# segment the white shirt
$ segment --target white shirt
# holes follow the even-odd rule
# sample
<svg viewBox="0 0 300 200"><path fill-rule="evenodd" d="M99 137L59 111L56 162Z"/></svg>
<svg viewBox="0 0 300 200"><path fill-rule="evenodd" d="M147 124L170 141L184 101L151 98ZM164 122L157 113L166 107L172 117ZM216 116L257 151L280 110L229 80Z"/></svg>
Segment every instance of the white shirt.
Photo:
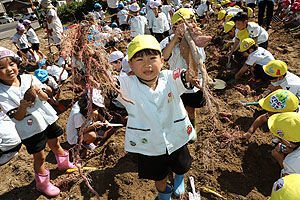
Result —
<svg viewBox="0 0 300 200"><path fill-rule="evenodd" d="M178 68L185 69L187 69L187 65L185 60L180 54L180 49L179 44L176 44L173 49L171 55L167 61L168 62L170 66L170 70L174 70ZM166 47L173 38L174 36L174 34L171 35L160 42L160 46L162 50ZM204 48L200 47L196 47L198 51L201 56L202 64L203 64L206 58L206 54L205 53ZM193 93L198 91L199 89L195 87L193 88L195 89L189 90L185 93ZM199 69L199 77L201 77L201 73Z"/></svg>
<svg viewBox="0 0 300 200"><path fill-rule="evenodd" d="M121 10L116 14L121 14L117 16L119 21L119 25L127 24L127 20L128 16L127 14L129 13L127 10L123 9Z"/></svg>
<svg viewBox="0 0 300 200"><path fill-rule="evenodd" d="M180 6L181 4L181 0L173 0L173 5L176 6Z"/></svg>
<svg viewBox="0 0 300 200"><path fill-rule="evenodd" d="M282 79L275 82L271 82L272 85L275 86L281 86L283 90L288 90L298 97L300 100L300 77L290 72L287 72L285 77Z"/></svg>
<svg viewBox="0 0 300 200"><path fill-rule="evenodd" d="M39 40L34 30L32 29L34 28L31 28L27 30L26 34L28 41L32 44L38 44L39 42Z"/></svg>
<svg viewBox="0 0 300 200"><path fill-rule="evenodd" d="M261 47L257 47L259 48L250 54L249 55L245 63L246 64L250 66L257 64L262 66L267 65L270 61L274 60L274 58L272 54L267 50Z"/></svg>
<svg viewBox="0 0 300 200"><path fill-rule="evenodd" d="M144 35L145 31L145 27L147 24L147 19L143 16L137 15L139 16L135 16L129 19L130 30L136 32L131 32L131 37L133 38L137 36L138 35Z"/></svg>
<svg viewBox="0 0 300 200"><path fill-rule="evenodd" d="M14 122L12 122L10 118L3 112L0 112L0 150L4 152L5 151L7 151L15 147L22 142L16 130Z"/></svg>
<svg viewBox="0 0 300 200"><path fill-rule="evenodd" d="M72 145L75 144L77 144L78 140L78 133L77 129L80 128L85 121L86 119L80 112L80 107L78 103L79 102L76 102L73 107L69 116L66 129L67 139L68 143ZM90 124L88 123L87 123L86 126Z"/></svg>
<svg viewBox="0 0 300 200"><path fill-rule="evenodd" d="M155 15L153 11L151 10L153 9L149 9L146 15L146 17L148 21L148 27L151 29L153 26L153 22L155 19Z"/></svg>
<svg viewBox="0 0 300 200"><path fill-rule="evenodd" d="M120 85L120 89L125 97L133 101L135 104L128 103L118 96L117 100L121 102L125 107L128 113L128 118L125 137L125 150L131 152L152 156L162 155L166 153L170 154L185 145L194 135L195 131L190 122L182 102L180 96L186 90L181 79L181 69L177 69L173 71L164 70L159 73L158 81L156 89L154 90L139 81L135 75L129 76L119 77Z"/></svg>
<svg viewBox="0 0 300 200"><path fill-rule="evenodd" d="M60 36L63 32L63 27L61 22L57 15L57 11L56 13L55 9L50 9L48 13L47 12L47 17L52 16L53 18L52 22L50 24L47 22L48 25L48 29L52 29L53 30L52 35L55 36Z"/></svg>
<svg viewBox="0 0 300 200"><path fill-rule="evenodd" d="M68 78L68 74L66 70L65 70L61 67L55 66L57 65L53 65L51 66L47 66L47 70L48 74L49 74L55 77L58 82L59 80L60 74L61 76L61 80L63 81L67 79ZM62 76L61 74L62 72Z"/></svg>
<svg viewBox="0 0 300 200"><path fill-rule="evenodd" d="M253 38L257 38L257 43L260 44L261 44L267 41L268 39L268 34L266 30L257 24L253 22L248 22L247 28L249 35L249 37L255 39Z"/></svg>
<svg viewBox="0 0 300 200"><path fill-rule="evenodd" d="M49 81L48 82L47 84L43 84L46 86L44 87L48 86L52 89L58 89L59 87L59 86L56 82L54 78L52 76L48 76Z"/></svg>
<svg viewBox="0 0 300 200"><path fill-rule="evenodd" d="M154 22L153 20L153 25L152 29L153 33L164 33L164 32L169 30L170 28L169 23L165 14L166 13L161 12L159 14L158 12L158 17L155 17Z"/></svg>
<svg viewBox="0 0 300 200"><path fill-rule="evenodd" d="M300 148L297 148L297 149L287 155L283 161L283 165L284 167L281 172L282 175L287 174L295 174L293 173L299 174L300 172Z"/></svg>
<svg viewBox="0 0 300 200"><path fill-rule="evenodd" d="M246 4L247 5L251 3L252 3L256 4L257 0L244 0Z"/></svg>
<svg viewBox="0 0 300 200"><path fill-rule="evenodd" d="M117 0L107 0L108 7L111 8L117 8L119 3L119 1Z"/></svg>
<svg viewBox="0 0 300 200"><path fill-rule="evenodd" d="M243 10L238 8L232 7L226 10L226 14L233 14L235 16L238 12L242 12Z"/></svg>
<svg viewBox="0 0 300 200"><path fill-rule="evenodd" d="M54 123L58 118L55 111L50 104L46 101L41 101L37 96L33 107L27 107L26 115L23 120L17 120L12 117L12 121L16 124L16 128L21 139L23 140L30 137L43 131L50 125ZM33 85L37 85L43 88L43 84L34 76L28 74L24 74L20 76L21 80L21 84L20 87L10 86L0 83L0 105L2 110L9 115L7 112L12 111L10 110L17 109L20 105L20 100L24 98L25 91L30 88L31 80Z"/></svg>
<svg viewBox="0 0 300 200"><path fill-rule="evenodd" d="M206 2L204 3L203 3L199 6L198 7L196 11L196 14L201 17L202 16L204 16L206 12L210 11L211 9L211 7L208 7Z"/></svg>
<svg viewBox="0 0 300 200"><path fill-rule="evenodd" d="M103 10L99 10L101 11L94 11L94 13L96 20L103 20L105 18L105 14Z"/></svg>
<svg viewBox="0 0 300 200"><path fill-rule="evenodd" d="M163 13L164 12L167 17L169 23L171 24L172 22L171 21L171 17L169 12L172 11L172 6L170 5L162 5L161 9Z"/></svg>
<svg viewBox="0 0 300 200"><path fill-rule="evenodd" d="M25 34L24 33L21 35L17 33L15 33L13 37L13 41L12 42L17 44L17 46L21 49L26 49L30 47L30 45Z"/></svg>

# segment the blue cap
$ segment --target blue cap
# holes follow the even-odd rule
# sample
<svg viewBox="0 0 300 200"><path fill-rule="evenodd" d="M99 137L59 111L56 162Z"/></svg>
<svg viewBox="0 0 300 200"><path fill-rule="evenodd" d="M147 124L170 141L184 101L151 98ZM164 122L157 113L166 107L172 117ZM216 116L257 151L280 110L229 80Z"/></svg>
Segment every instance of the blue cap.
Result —
<svg viewBox="0 0 300 200"><path fill-rule="evenodd" d="M128 3L132 2L130 1L132 0L127 0Z"/></svg>
<svg viewBox="0 0 300 200"><path fill-rule="evenodd" d="M116 22L113 22L112 25L112 27L117 27L118 26Z"/></svg>
<svg viewBox="0 0 300 200"><path fill-rule="evenodd" d="M140 15L144 15L146 13L144 11L140 11L139 13Z"/></svg>
<svg viewBox="0 0 300 200"><path fill-rule="evenodd" d="M99 3L95 3L94 6L94 8L102 8L102 7Z"/></svg>
<svg viewBox="0 0 300 200"><path fill-rule="evenodd" d="M143 6L141 7L145 7L146 6L145 3L140 4Z"/></svg>
<svg viewBox="0 0 300 200"><path fill-rule="evenodd" d="M48 72L46 70L42 69L38 69L34 71L34 75L43 83L44 82L48 79Z"/></svg>
<svg viewBox="0 0 300 200"><path fill-rule="evenodd" d="M118 5L118 9L119 8L121 9L125 7L123 3L121 1Z"/></svg>
<svg viewBox="0 0 300 200"><path fill-rule="evenodd" d="M46 59L42 59L40 61L39 59L38 65L40 69L46 62Z"/></svg>

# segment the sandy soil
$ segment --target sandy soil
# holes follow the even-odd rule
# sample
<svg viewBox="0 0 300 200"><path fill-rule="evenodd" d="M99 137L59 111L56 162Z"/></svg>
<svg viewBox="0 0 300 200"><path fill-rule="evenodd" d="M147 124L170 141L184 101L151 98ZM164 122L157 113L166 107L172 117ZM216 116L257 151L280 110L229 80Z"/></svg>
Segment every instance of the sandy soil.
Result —
<svg viewBox="0 0 300 200"><path fill-rule="evenodd" d="M219 104L221 111L233 113L229 119L221 118L216 122L212 121L205 108L197 109L197 121L198 139L194 144L190 144L189 148L193 158L193 164L186 176L195 176L196 191L203 185L221 194L229 200L248 199L268 199L274 181L278 179L280 174L280 167L271 156L270 152L274 146L271 141L272 137L266 125L257 131L247 143L233 139L248 130L256 117L263 113L262 109L257 106L242 107L239 100L250 102L256 101L262 96L268 94L265 83L257 85L250 85L250 91L237 89L232 85L228 85L226 89L212 92ZM105 142L99 142L96 150L82 154L82 165L98 168L89 173L91 184L103 199L156 199L157 192L152 181L138 179L137 170L137 159L135 155L124 151L124 128L121 128ZM33 159L26 151L24 145L18 155L9 163L0 167L1 174L0 179L0 199L6 200L15 199L48 199L35 189L34 173L32 165ZM300 76L300 69L297 65L300 61L299 31L289 33L279 28L277 24L273 24L273 29L269 30L270 37L269 42L269 49L276 58L287 62L290 71ZM59 186L62 191L58 196L51 199L95 199L94 195L89 191L83 179L79 177L78 173L68 174L58 171L54 155L47 147L46 167L50 169L51 175L51 182ZM232 73L225 68L226 59L222 59L219 55L224 55L226 52L216 38L216 43L206 48L207 59L206 66L211 77L227 80L232 79ZM67 110L59 114L58 124L65 129L67 121L72 106L71 79L62 84L62 93L60 102L66 106ZM214 20L209 27L205 28L203 32L210 35L215 35L219 31ZM38 33L41 39L41 45L42 51L47 52L45 48L46 41L44 32L40 29ZM15 50L10 40L0 41L0 45ZM202 199L218 199L213 195L201 192ZM62 145L66 149L70 148L66 141L66 134L60 138ZM225 133L230 134L233 140L229 142L221 136ZM189 183L186 190L191 191ZM188 199L187 195L183 198Z"/></svg>

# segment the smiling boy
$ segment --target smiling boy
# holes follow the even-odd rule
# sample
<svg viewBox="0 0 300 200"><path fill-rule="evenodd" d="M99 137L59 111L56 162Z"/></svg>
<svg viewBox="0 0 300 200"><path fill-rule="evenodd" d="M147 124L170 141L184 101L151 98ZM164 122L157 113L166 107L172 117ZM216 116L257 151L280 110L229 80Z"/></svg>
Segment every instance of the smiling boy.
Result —
<svg viewBox="0 0 300 200"><path fill-rule="evenodd" d="M170 170L175 173L174 186L174 192L176 196L184 193L184 175L189 169L191 165L191 157L186 144L195 135L195 131L188 117L180 97L187 89L192 88L191 81L199 87L199 80L192 78L186 70L177 69L173 71L169 70L161 70L165 59L161 56L160 45L154 37L150 35L139 35L132 40L128 47L128 54L129 64L135 75L122 77L119 76L120 88L124 96L134 102L134 104L126 102L119 96L117 98L125 107L128 113L128 119L125 138L125 150L131 152L138 154L138 165L139 177L154 180L158 193L158 199L171 199L172 189L167 183L168 178L168 174Z"/></svg>

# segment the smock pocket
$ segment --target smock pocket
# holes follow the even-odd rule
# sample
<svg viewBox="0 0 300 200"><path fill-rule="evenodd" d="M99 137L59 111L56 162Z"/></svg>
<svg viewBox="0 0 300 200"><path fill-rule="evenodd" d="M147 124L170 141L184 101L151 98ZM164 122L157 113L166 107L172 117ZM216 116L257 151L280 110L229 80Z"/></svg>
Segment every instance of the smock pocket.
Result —
<svg viewBox="0 0 300 200"><path fill-rule="evenodd" d="M150 133L151 129L149 128L142 128L130 126L128 126L127 129L126 134L128 138L127 137L129 144L133 147L134 147L138 145L141 147L140 145L144 145L148 144L148 143L150 139L151 134Z"/></svg>

